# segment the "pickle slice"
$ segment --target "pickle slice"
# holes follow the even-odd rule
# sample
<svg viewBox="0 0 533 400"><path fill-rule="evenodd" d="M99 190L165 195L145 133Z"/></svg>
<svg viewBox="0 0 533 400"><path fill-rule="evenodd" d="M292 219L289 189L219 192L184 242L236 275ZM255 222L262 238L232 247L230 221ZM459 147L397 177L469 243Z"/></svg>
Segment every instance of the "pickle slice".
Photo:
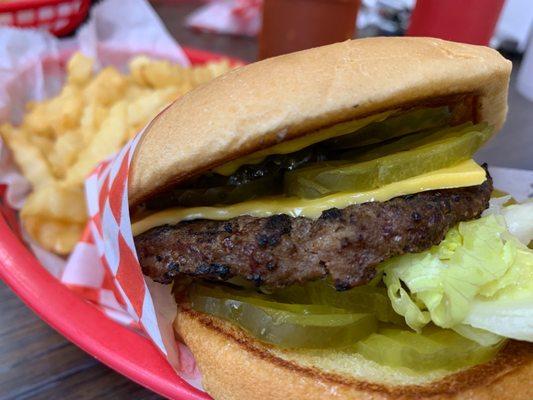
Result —
<svg viewBox="0 0 533 400"><path fill-rule="evenodd" d="M375 145L349 151L341 154L340 159L360 162L372 160L393 154L414 149L426 145L439 142L448 139L460 137L471 132L479 132L487 135L486 140L491 133L486 124L479 124L475 125L469 122L463 124L451 127L436 129L432 129L404 136L400 138Z"/></svg>
<svg viewBox="0 0 533 400"><path fill-rule="evenodd" d="M393 115L382 121L372 123L367 126L362 128L354 133L332 139L324 143L336 149L346 149L365 146L382 142L388 140L424 130L447 126L450 122L451 114L447 106L432 108L421 108L409 110L395 116Z"/></svg>
<svg viewBox="0 0 533 400"><path fill-rule="evenodd" d="M485 362L492 358L506 341L502 341L492 346L483 346L452 331L431 326L425 328L420 334L391 324L391 319L387 311L380 318L380 306L376 307L373 297L381 295L379 286L367 286L356 291L336 292L328 287L327 282L320 281L302 286L294 286L268 295L247 289L236 289L224 286L195 283L189 289L190 304L193 309L225 319L241 327L260 340L284 348L299 348L318 349L337 348L342 351L355 352L380 364L398 368L407 368L417 372L437 370L453 370ZM378 324L373 312L383 321ZM309 300L312 304L294 303ZM362 310L369 312L354 312Z"/></svg>
<svg viewBox="0 0 533 400"><path fill-rule="evenodd" d="M371 155L363 153L358 157L354 157L357 162L346 163L338 162L322 163L287 173L284 180L285 191L288 195L303 198L317 198L337 192L348 191L367 191L395 182L435 170L451 166L465 160L470 159L477 150L490 136L490 129L485 125L480 124L475 126L467 127L462 126L437 132L429 136L415 135L401 139L388 145L378 147ZM370 156L378 157L367 161Z"/></svg>
<svg viewBox="0 0 533 400"><path fill-rule="evenodd" d="M410 331L398 329L382 329L356 344L355 350L365 357L380 364L395 367L402 367L417 371L427 371L439 369L452 370L485 362L494 356L503 343L485 347L473 342L450 330L429 327L420 334Z"/></svg>
<svg viewBox="0 0 533 400"><path fill-rule="evenodd" d="M196 283L191 291L192 295L198 295L208 297L224 299L232 299L248 303L260 307L265 307L297 314L307 315L314 314L345 314L350 312L343 309L326 305L288 302L279 301L271 296L260 293L251 289L247 289L243 288L237 289L222 285L216 285L218 286Z"/></svg>
<svg viewBox="0 0 533 400"><path fill-rule="evenodd" d="M278 303L266 300L259 296L242 297L226 290L222 290L196 285L190 290L189 296L191 307L196 310L225 319L236 324L246 330L258 339L285 348L324 348L353 346L356 342L368 336L377 329L377 323L375 317L370 314L351 313L347 311L326 306Z"/></svg>
<svg viewBox="0 0 533 400"><path fill-rule="evenodd" d="M392 323L396 325L405 326L405 321L403 317L396 313L392 307L390 300L387 294L386 288L369 285L360 286L344 291L338 291L330 284L324 280L309 282L303 286L295 285L286 288L280 289L271 295L275 300L287 302L308 302L312 304L334 307L358 313L370 313L376 316L379 321Z"/></svg>

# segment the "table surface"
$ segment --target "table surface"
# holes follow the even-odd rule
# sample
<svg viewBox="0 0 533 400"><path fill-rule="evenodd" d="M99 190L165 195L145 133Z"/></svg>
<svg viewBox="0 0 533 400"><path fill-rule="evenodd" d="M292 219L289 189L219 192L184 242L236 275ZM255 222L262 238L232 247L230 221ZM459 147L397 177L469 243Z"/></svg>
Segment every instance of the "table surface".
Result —
<svg viewBox="0 0 533 400"><path fill-rule="evenodd" d="M160 397L111 370L72 344L45 324L24 305L4 284L0 282L0 400L15 399L47 399L51 398L72 399L156 399ZM533 169L533 135L529 134L533 122L533 103L528 102L517 94L512 85L510 93L510 106L509 121L499 136L488 145L479 155L479 159L495 165L528 169ZM256 58L257 47L255 39L223 36L193 32L184 28L184 17L198 6L197 2L174 3L161 1L155 4L156 9L166 23L171 34L183 45L223 53L251 62Z"/></svg>

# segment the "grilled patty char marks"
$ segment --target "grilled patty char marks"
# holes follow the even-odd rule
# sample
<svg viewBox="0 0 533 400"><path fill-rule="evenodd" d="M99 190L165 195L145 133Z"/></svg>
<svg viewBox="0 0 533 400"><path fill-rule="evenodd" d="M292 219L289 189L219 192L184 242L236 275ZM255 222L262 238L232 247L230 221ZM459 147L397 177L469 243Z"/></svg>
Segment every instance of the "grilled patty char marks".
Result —
<svg viewBox="0 0 533 400"><path fill-rule="evenodd" d="M421 252L440 242L450 228L459 222L478 218L487 207L492 189L490 176L482 185L464 188L429 191L407 196L397 197L385 202L371 202L340 209L335 208L324 211L318 220L301 217L294 218L287 215L280 215L264 218L241 216L226 221L196 220L154 228L136 237L135 244L144 274L159 282L170 283L176 275L181 274L215 280L226 280L237 275L260 285L279 287L321 278L330 275L338 290L345 290L368 282L376 275L375 266L386 259L406 253Z"/></svg>

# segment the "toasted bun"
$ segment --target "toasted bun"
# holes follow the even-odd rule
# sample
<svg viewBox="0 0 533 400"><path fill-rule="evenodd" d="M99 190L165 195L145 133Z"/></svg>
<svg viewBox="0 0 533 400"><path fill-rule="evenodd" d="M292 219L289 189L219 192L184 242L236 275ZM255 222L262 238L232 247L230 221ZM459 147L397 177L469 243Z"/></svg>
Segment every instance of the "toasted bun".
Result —
<svg viewBox="0 0 533 400"><path fill-rule="evenodd" d="M154 120L141 139L133 159L129 183L129 201L134 205L151 194L189 177L241 156L303 134L323 126L416 102L449 95L471 93L478 96L478 117L499 129L504 121L507 109L506 100L511 64L491 48L449 42L431 38L373 38L348 41L269 59L236 69L194 90L180 98Z"/></svg>
<svg viewBox="0 0 533 400"><path fill-rule="evenodd" d="M209 394L217 400L302 400L354 399L361 400L408 399L529 400L533 399L533 343L510 341L492 361L453 373L436 373L426 376L412 375L386 367L382 367L361 357L343 355L333 352L324 352L319 354L276 350L260 343L227 322L189 310L179 310L174 326L177 333L192 351L202 374L203 384Z"/></svg>

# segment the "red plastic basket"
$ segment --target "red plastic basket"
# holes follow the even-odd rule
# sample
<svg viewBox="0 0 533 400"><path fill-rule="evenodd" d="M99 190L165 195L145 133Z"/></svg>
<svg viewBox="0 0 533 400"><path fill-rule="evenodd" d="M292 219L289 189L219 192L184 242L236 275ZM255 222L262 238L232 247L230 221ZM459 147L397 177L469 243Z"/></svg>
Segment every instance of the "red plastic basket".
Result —
<svg viewBox="0 0 533 400"><path fill-rule="evenodd" d="M12 0L5 2L0 2L0 25L7 25L24 28L43 28L58 36L62 36L71 32L81 24L86 16L90 6L91 0Z"/></svg>

